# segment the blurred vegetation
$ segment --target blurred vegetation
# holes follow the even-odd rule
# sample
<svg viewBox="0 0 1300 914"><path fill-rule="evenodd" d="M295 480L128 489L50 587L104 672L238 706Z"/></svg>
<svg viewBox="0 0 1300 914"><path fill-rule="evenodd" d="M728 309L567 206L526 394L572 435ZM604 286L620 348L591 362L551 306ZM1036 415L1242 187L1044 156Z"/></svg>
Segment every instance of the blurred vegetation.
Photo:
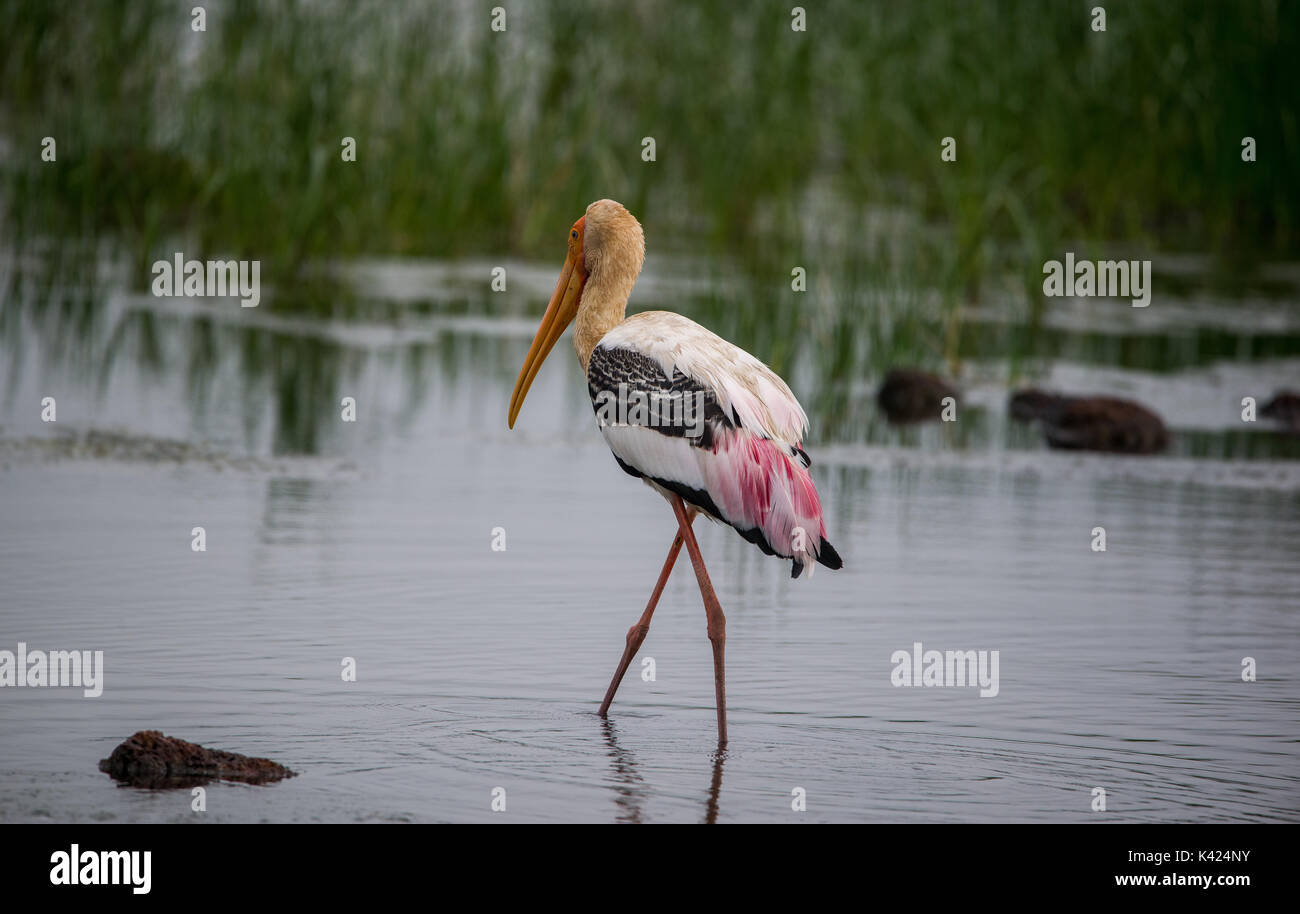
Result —
<svg viewBox="0 0 1300 914"><path fill-rule="evenodd" d="M791 31L791 3L701 4L671 0L482 2L413 0L226 0L207 4L206 32L191 30L191 4L160 0L0 1L0 252L22 268L0 270L0 334L9 359L0 383L16 378L31 324L65 359L106 375L118 355L163 378L167 321L137 310L105 320L103 263L121 270L109 282L147 289L150 263L182 249L188 257L261 259L265 309L352 320L403 319L387 305L334 281L325 265L361 256L558 258L567 228L593 198L619 198L647 225L651 254L677 253L715 273L702 295L648 304L680 308L757 354L809 392L809 407L830 438L853 439L874 420L866 381L898 363L947 368L1001 359L1012 379L1034 358L1168 371L1223 358L1286 358L1300 353L1299 336L1190 328L1179 334L1066 333L1044 323L1041 264L1069 249L1089 258L1185 252L1209 256L1217 292L1244 296L1264 289L1257 265L1300 256L1300 3L1277 0L1135 0L1107 5L1106 32L1092 31L1094 1L922 0L907 3L805 2L807 32ZM354 366L347 346L252 327L218 332L204 318L190 323L188 381L198 398L222 352L241 352L244 371L270 388L283 449L316 451L318 415L329 414L339 372ZM495 317L515 309L480 291L437 307ZM791 266L808 268L808 296L790 292ZM1186 295L1187 277L1161 276L1165 291ZM495 359L507 387L517 366L509 354ZM56 138L57 163L41 162L42 138ZM1241 161L1244 136L1256 139L1258 162ZM507 31L490 28L496 5L507 6ZM357 162L342 161L342 138L356 139ZM956 140L957 161L940 160L943 138ZM655 138L656 161L642 161L643 137ZM971 316L993 301L998 320Z"/></svg>
<svg viewBox="0 0 1300 914"><path fill-rule="evenodd" d="M914 241L934 277L968 290L994 269L1033 267L1071 238L1215 252L1227 263L1300 254L1300 127L1297 117L1300 4L1266 0L1231 3L1145 0L1109 5L1105 33L1091 30L1091 3L950 0L881 4L839 0L807 4L807 32L792 32L790 3L538 2L509 6L506 32L490 29L492 3L232 1L209 5L206 32L191 31L190 4L148 0L72 4L11 1L0 4L0 163L5 221L13 237L112 235L142 268L178 235L205 253L259 257L281 276L316 258L383 253L445 257L474 252L553 256L559 236L592 198L612 195L656 228L655 244L667 245L666 230L742 258L808 239L807 198L823 188L848 212L898 205L922 217ZM44 136L58 140L58 166L39 161ZM1257 140L1259 162L1241 162L1241 137ZM957 163L939 160L944 136L957 139ZM342 137L357 139L358 162L341 161ZM656 139L657 161L640 159L644 136Z"/></svg>

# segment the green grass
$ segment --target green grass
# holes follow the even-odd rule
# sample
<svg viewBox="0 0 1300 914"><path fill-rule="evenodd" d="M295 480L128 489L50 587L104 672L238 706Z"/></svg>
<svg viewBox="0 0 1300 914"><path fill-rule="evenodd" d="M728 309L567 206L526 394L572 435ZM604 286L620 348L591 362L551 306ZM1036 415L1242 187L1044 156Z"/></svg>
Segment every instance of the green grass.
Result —
<svg viewBox="0 0 1300 914"><path fill-rule="evenodd" d="M213 9L205 33L190 32L188 6L166 2L51 4L32 1L0 5L0 128L10 148L3 162L4 215L17 236L116 233L146 252L180 234L207 250L239 252L297 269L309 258L379 253L449 256L471 252L553 253L567 224L597 195L616 196L644 216L718 250L742 252L765 237L780 244L801 236L803 198L812 181L831 181L849 206L904 204L948 229L947 248L934 263L961 284L991 269L989 239L1009 240L1036 254L1075 236L1217 252L1227 257L1293 256L1299 253L1296 95L1300 5L1282 2L1131 2L1109 6L1106 33L1090 31L1090 4L929 0L909 4L811 3L806 33L790 31L790 4L530 3L512 11L505 34L488 29L490 4L232 2L224 15ZM43 165L37 155L43 135L59 140L58 165ZM340 161L341 137L358 139L359 162ZM1240 139L1256 137L1260 161L1241 162ZM938 158L943 136L958 140L958 162ZM658 161L641 162L641 137L656 137ZM193 44L194 60L183 65L180 49Z"/></svg>

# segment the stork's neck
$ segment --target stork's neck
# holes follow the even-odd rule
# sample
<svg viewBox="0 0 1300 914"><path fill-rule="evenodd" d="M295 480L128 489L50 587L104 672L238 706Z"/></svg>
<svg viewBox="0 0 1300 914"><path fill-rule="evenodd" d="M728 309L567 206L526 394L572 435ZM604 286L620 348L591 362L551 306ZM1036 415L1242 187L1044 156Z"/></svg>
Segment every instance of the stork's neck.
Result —
<svg viewBox="0 0 1300 914"><path fill-rule="evenodd" d="M591 272L584 286L574 326L574 347L585 374L594 348L605 334L625 320L627 302L636 279L635 273L621 273L617 271L599 270Z"/></svg>

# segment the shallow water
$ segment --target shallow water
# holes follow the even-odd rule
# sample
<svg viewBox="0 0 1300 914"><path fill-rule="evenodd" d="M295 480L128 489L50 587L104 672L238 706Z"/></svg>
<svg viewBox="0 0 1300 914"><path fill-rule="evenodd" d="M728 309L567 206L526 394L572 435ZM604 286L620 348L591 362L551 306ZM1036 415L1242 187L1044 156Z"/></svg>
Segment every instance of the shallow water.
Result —
<svg viewBox="0 0 1300 914"><path fill-rule="evenodd" d="M1227 459L1240 388L1280 386L1298 374L1289 358L1188 366L1166 376L1058 357L1050 376L1074 386L1139 390L1180 428L1216 437L1208 455L1144 459L1052 454L1000 412L1006 390L974 383L971 432L945 428L824 435L810 450L843 571L790 582L788 564L765 558L727 528L697 525L728 624L729 747L716 753L711 658L699 596L684 559L672 577L640 656L655 658L654 682L634 662L606 724L594 713L674 532L663 500L619 471L594 429L567 342L548 362L513 433L505 430L506 401L539 309L529 289L519 312L437 308L393 321L322 323L180 303L109 302L108 333L155 340L156 359L120 339L106 360L89 334L87 360L55 358L60 343L33 331L7 351L0 448L0 648L104 650L107 683L99 699L68 688L0 691L0 821L192 821L189 792L117 788L95 765L139 728L284 762L300 776L269 787L212 784L205 821L1292 821L1300 819L1300 685L1294 661L1300 642L1300 465L1265 447L1258 460ZM892 654L920 642L928 649L999 651L999 689L894 687ZM34 403L57 394L58 423L43 426ZM339 396L357 397L359 422L337 421ZM379 267L392 302L409 278ZM190 551L190 529L206 528L207 552ZM356 658L358 682L341 681L341 658ZM1107 528L1107 552L1089 548L1096 525ZM1257 661L1258 682L1241 681L1242 658ZM495 787L506 788L506 811L490 810ZM1091 811L1096 787L1107 791L1107 812ZM490 548L495 527L506 530L506 551ZM806 790L807 811L791 810L795 789ZM869 395L855 392L854 409L870 415Z"/></svg>

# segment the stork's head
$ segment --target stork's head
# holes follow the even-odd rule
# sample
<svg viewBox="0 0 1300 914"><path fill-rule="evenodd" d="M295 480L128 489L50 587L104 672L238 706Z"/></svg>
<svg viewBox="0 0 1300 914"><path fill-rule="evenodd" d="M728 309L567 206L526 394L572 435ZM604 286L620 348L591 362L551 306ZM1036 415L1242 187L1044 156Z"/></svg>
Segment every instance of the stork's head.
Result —
<svg viewBox="0 0 1300 914"><path fill-rule="evenodd" d="M568 233L568 253L554 291L513 390L508 417L509 427L513 426L526 395L540 367L566 328L582 313L617 308L619 321L644 260L644 235L641 225L621 203L603 198L589 205L584 216L575 222Z"/></svg>

